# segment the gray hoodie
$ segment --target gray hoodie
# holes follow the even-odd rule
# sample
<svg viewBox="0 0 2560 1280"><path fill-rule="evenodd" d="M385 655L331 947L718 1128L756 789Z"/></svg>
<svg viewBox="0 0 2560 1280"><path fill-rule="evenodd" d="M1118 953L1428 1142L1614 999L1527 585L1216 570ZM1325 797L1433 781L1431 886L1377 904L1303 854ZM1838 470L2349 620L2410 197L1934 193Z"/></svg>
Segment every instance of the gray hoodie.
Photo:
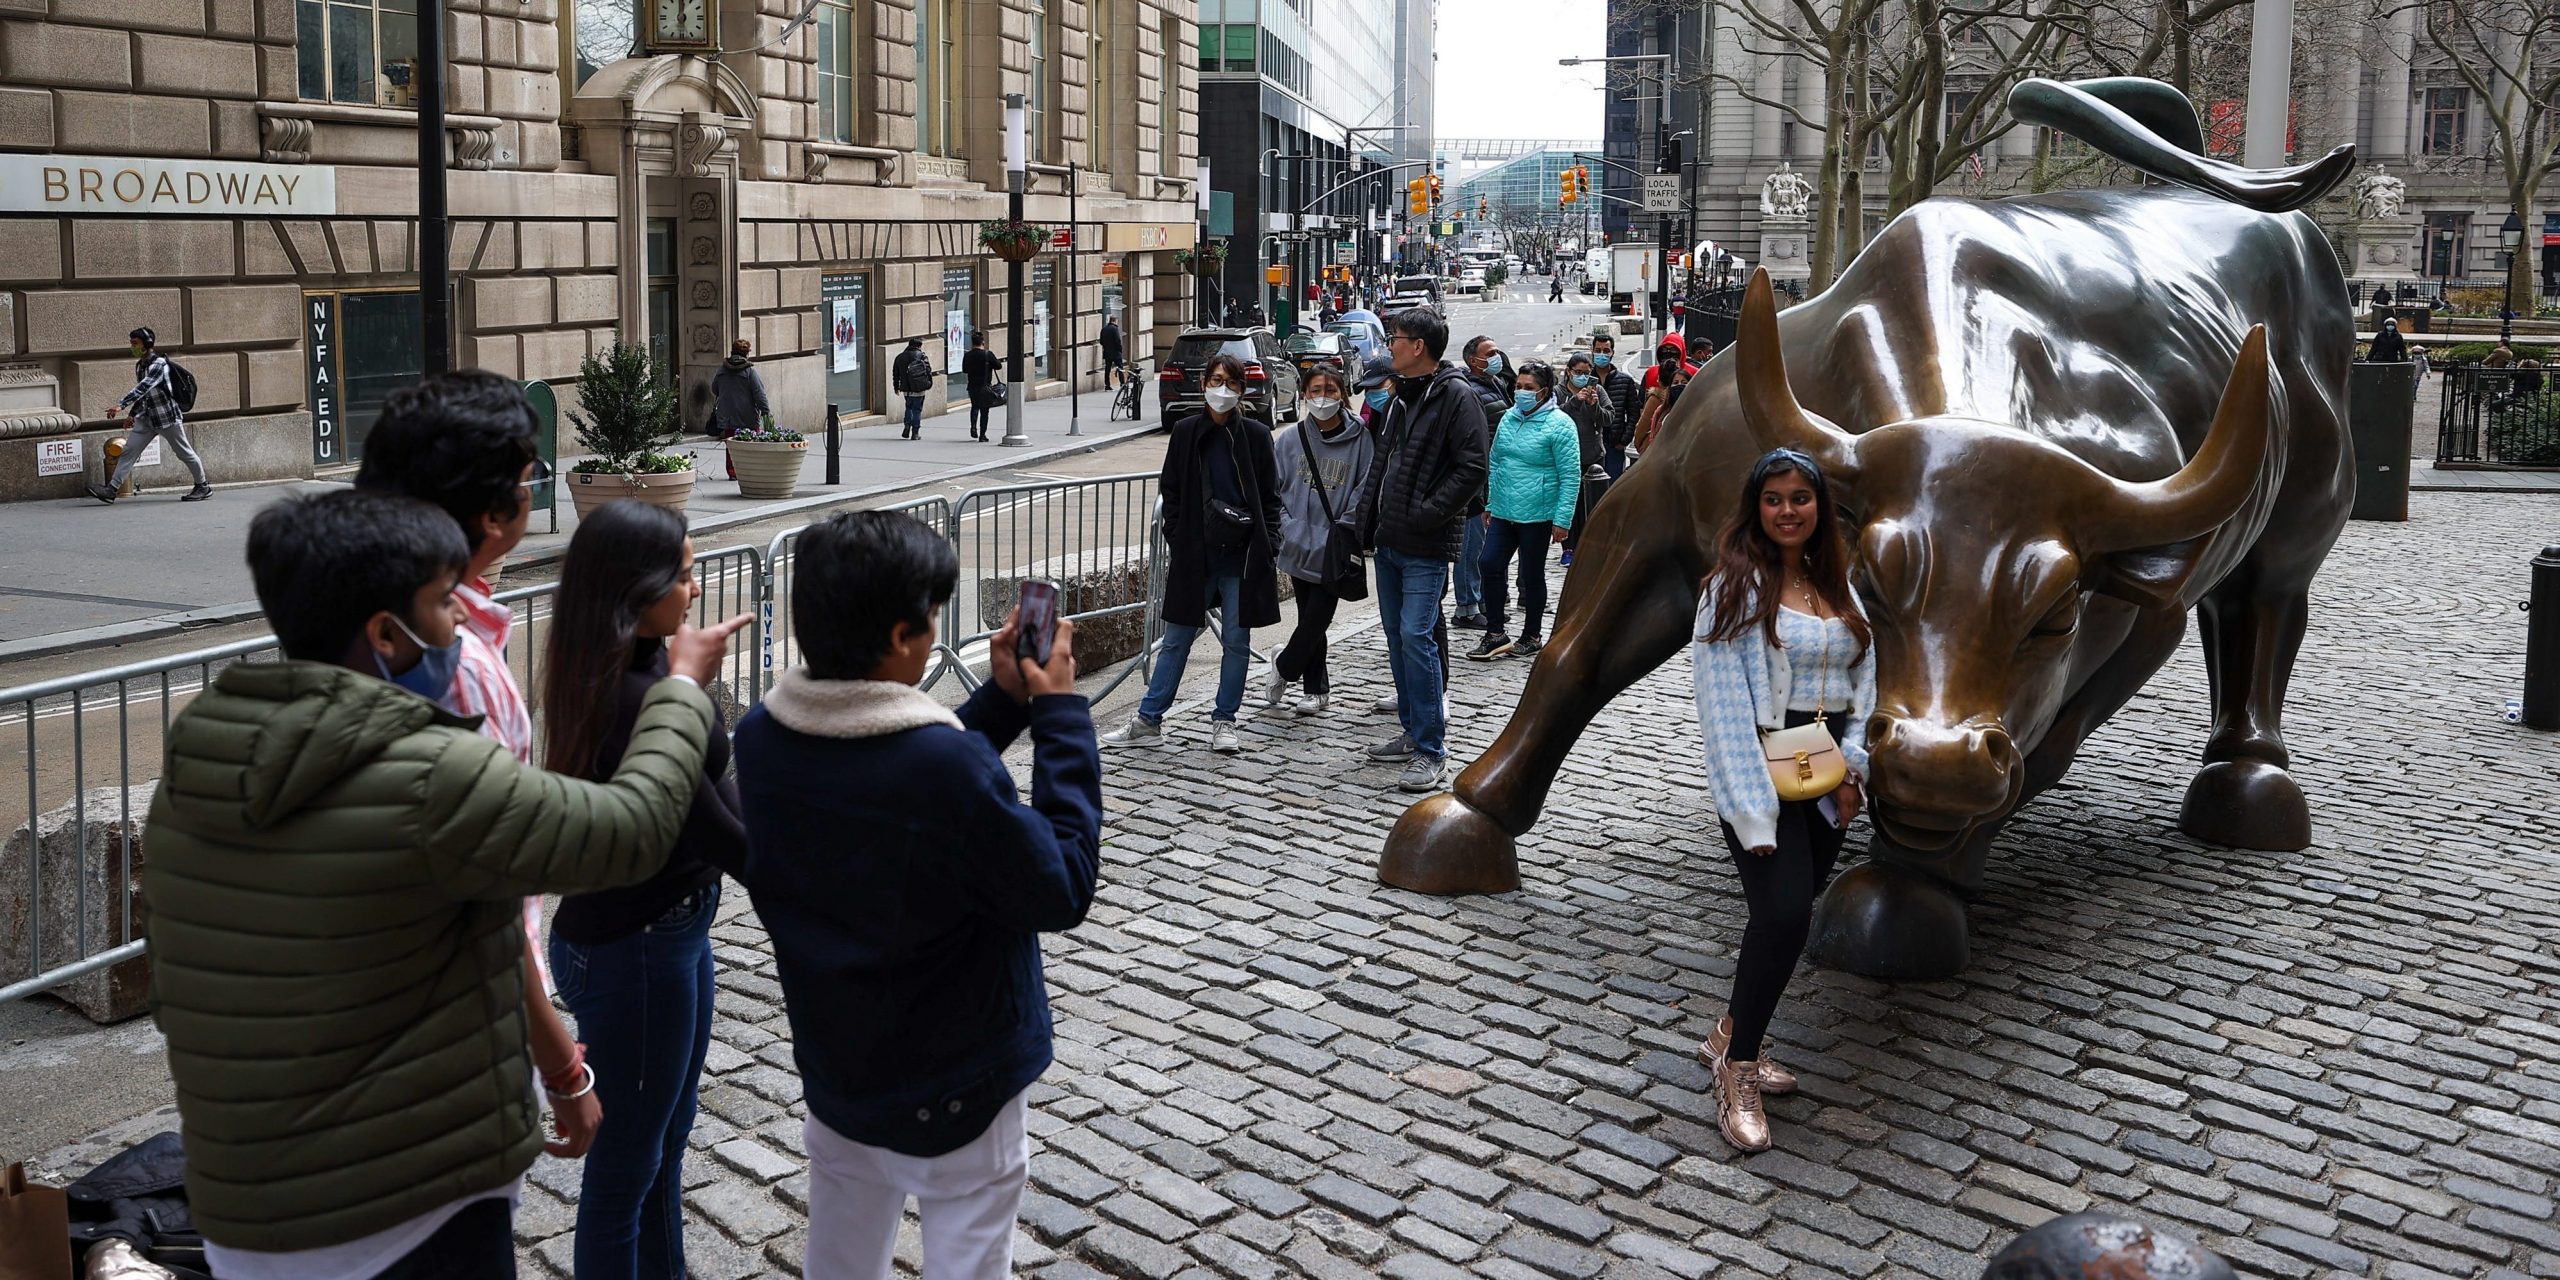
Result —
<svg viewBox="0 0 2560 1280"><path fill-rule="evenodd" d="M1346 411L1339 417L1340 430L1330 437L1306 418L1274 435L1273 451L1284 510L1276 567L1296 579L1320 584L1324 579L1323 555L1329 527L1322 502L1329 501L1336 519L1356 522L1357 511L1376 457L1375 434L1363 427ZM1312 479L1307 465L1310 448L1317 467ZM1325 484L1325 499L1320 501L1314 481Z"/></svg>

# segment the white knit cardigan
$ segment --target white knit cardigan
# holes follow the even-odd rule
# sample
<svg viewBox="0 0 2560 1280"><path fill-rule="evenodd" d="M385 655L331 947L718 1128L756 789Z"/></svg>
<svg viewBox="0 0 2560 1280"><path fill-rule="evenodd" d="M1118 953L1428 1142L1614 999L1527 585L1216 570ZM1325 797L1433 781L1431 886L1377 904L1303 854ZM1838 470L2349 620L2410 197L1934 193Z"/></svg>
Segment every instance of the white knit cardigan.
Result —
<svg viewBox="0 0 2560 1280"><path fill-rule="evenodd" d="M1719 816L1732 827L1745 849L1774 845L1780 805L1767 771L1757 729L1783 729L1793 687L1793 671L1786 648L1770 644L1763 629L1755 626L1732 640L1708 643L1719 582L1712 579L1701 596L1693 630L1693 684L1711 791ZM1849 711L1828 720L1849 769L1863 777L1869 766L1865 725L1877 702L1874 648L1871 642L1849 667Z"/></svg>

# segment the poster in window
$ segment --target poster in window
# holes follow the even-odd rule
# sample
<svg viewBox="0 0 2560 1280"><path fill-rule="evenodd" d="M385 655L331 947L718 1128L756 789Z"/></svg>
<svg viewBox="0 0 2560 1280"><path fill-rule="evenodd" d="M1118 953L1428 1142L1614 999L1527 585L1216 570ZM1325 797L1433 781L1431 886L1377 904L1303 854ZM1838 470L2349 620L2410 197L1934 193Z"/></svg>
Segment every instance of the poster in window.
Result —
<svg viewBox="0 0 2560 1280"><path fill-rule="evenodd" d="M855 309L855 299L840 298L833 301L831 327L832 353L829 367L831 372L847 372L856 367L860 356L861 337Z"/></svg>
<svg viewBox="0 0 2560 1280"><path fill-rule="evenodd" d="M968 349L968 313L961 309L948 309L946 315L945 342L947 373L956 374L963 372L963 362Z"/></svg>

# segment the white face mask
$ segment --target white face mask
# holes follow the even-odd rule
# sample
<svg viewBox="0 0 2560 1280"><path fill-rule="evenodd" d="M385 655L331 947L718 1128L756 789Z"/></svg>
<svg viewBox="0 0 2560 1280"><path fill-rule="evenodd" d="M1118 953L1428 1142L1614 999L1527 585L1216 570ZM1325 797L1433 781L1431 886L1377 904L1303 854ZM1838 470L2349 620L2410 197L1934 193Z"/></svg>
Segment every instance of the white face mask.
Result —
<svg viewBox="0 0 2560 1280"><path fill-rule="evenodd" d="M1329 420L1336 416L1342 405L1342 401L1337 398L1316 397L1305 400L1305 407L1308 413L1318 420Z"/></svg>
<svg viewBox="0 0 2560 1280"><path fill-rule="evenodd" d="M1223 414L1232 411L1241 400L1241 393L1230 387L1222 386L1212 386L1205 391L1205 399L1208 407L1214 412Z"/></svg>

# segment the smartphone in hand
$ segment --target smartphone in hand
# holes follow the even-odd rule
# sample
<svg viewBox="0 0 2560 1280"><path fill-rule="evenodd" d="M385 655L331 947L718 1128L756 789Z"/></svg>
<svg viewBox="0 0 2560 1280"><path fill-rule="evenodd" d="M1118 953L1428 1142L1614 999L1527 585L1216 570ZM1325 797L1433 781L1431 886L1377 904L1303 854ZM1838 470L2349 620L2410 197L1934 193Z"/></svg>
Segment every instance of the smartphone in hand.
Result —
<svg viewBox="0 0 2560 1280"><path fill-rule="evenodd" d="M1022 582L1019 593L1015 647L1017 658L1045 667L1051 659L1058 621L1058 588L1055 582L1043 579L1029 579Z"/></svg>

